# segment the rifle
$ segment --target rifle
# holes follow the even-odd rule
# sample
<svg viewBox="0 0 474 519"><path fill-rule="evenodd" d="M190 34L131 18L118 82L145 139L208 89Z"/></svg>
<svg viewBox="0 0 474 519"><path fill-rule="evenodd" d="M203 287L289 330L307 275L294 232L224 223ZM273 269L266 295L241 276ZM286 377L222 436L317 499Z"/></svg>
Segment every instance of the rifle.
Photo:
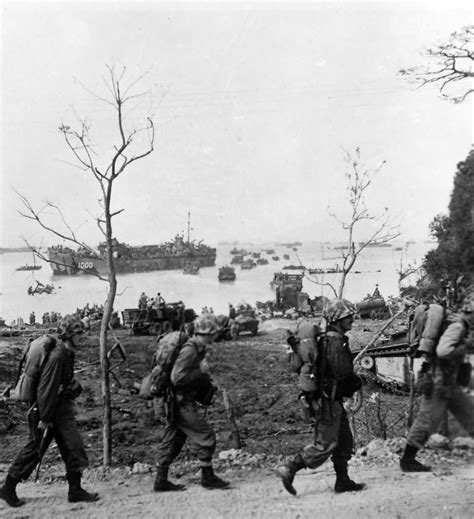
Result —
<svg viewBox="0 0 474 519"><path fill-rule="evenodd" d="M48 446L47 439L50 427L51 426L47 425L44 430L39 444L38 450L39 458L36 470L35 478L35 482L37 482L38 481L40 469L42 461L43 458Z"/></svg>
<svg viewBox="0 0 474 519"><path fill-rule="evenodd" d="M316 364L313 368L317 379L318 391L321 397L329 399L329 395L325 392L324 383L324 379L326 370L327 358L327 353L328 343L327 332L325 329L324 333L318 342L318 354L316 358Z"/></svg>

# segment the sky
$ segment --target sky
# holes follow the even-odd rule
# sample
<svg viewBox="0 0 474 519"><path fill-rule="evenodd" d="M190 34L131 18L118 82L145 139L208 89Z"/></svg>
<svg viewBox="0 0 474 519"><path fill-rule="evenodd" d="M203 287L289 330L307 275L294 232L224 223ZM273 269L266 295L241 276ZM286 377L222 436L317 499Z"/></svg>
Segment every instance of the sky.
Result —
<svg viewBox="0 0 474 519"><path fill-rule="evenodd" d="M245 3L111 2L2 3L1 82L1 202L0 247L61 243L58 239L18 213L23 209L17 193L21 193L39 210L47 200L59 206L66 221L80 239L94 246L103 239L95 220L100 214L100 188L92 175L79 169L58 128L63 123L75 128L82 119L88 121L97 165L105 167L118 140L115 112L99 98L107 97L107 65L120 72L125 67L124 86L140 78L133 92L146 94L135 99L126 115L126 128L140 128L144 116L152 116L156 130L153 153L124 172L114 183L113 210L124 210L113 219L115 238L134 245L159 243L187 230L188 211L191 215L191 238L213 244L224 241L260 242L283 241L342 241L347 236L339 221L346 219L349 211L344 153L359 148L363 165L371 171L384 164L367 190L366 202L371 214L380 215L386 210L401 231L400 241L429 239L429 224L436 214L446 213L457 163L465 159L473 143L472 99L458 106L443 100L434 86L417 89L398 74L398 70L426 62L423 49L447 40L451 33L473 22L473 8L463 2L363 2ZM60 230L62 224L50 209L40 213ZM355 239L365 239L374 227L363 227ZM146 144L140 132L137 145Z"/></svg>

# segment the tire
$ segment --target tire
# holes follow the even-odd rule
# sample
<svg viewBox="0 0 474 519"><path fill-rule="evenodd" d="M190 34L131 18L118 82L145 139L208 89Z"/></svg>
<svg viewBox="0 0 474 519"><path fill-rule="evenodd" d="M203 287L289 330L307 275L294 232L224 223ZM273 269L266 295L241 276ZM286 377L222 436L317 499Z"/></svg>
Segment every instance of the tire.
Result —
<svg viewBox="0 0 474 519"><path fill-rule="evenodd" d="M368 355L366 355L360 359L360 364L364 369L368 370L372 369L375 363L374 358Z"/></svg>
<svg viewBox="0 0 474 519"><path fill-rule="evenodd" d="M162 328L161 323L156 323L150 326L150 334L153 335L157 335L155 336L161 335L162 331Z"/></svg>

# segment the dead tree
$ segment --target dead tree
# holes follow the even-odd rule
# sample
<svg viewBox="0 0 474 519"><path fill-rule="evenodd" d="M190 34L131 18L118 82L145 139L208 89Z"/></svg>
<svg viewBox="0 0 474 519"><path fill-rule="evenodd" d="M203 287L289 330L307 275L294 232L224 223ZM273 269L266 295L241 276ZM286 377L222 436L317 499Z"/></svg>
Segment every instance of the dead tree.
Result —
<svg viewBox="0 0 474 519"><path fill-rule="evenodd" d="M114 184L117 178L134 163L150 154L154 148L154 126L151 117L146 117L142 127L127 128L124 108L145 94L133 92L143 75L127 84L125 80L125 66L118 75L113 67L107 67L108 75L105 81L107 91L105 98L85 89L97 99L113 109L114 123L118 136L112 147L112 151L99 157L93 145L90 134L90 124L83 119L74 127L63 123L58 127L74 159L74 165L94 176L99 187L101 197L99 201L101 212L96 218L96 222L104 237L106 248L107 275L97 277L108 282L108 292L100 329L100 356L102 376L103 420L103 466L110 467L112 452L111 429L110 363L107 343L109 326L117 290L117 282L114 256L112 219L125 209L114 210L112 206ZM62 211L56 204L47 201L41 209L36 210L25 196L19 195L26 211L21 215L36 221L43 228L63 240L93 250L89 246L81 241L66 220ZM61 222L49 223L48 216L44 209L54 209ZM38 257L51 262L44 254L36 250ZM146 134L146 139L138 139L137 135Z"/></svg>
<svg viewBox="0 0 474 519"><path fill-rule="evenodd" d="M399 71L400 75L406 77L420 88L431 83L438 87L442 97L455 103L461 103L473 92L472 81L474 74L472 69L474 58L474 25L463 27L460 31L452 33L447 42L439 44L427 49L424 53L428 59L428 65L406 68Z"/></svg>
<svg viewBox="0 0 474 519"><path fill-rule="evenodd" d="M347 276L354 266L359 256L367 246L387 243L400 235L396 227L391 222L387 207L382 215L372 215L367 208L365 199L367 191L377 173L382 169L384 163L373 169L367 169L361 161L360 150L357 146L353 154L344 150L344 159L346 166L345 174L347 182L348 196L347 200L350 206L349 217L347 221L340 218L329 208L329 214L335 218L346 232L347 236L345 248L341 250L340 258L342 263L339 267L340 272L339 285L337 289L330 283L321 281L320 277L308 275L309 279L319 285L329 287L337 297L343 297ZM356 236L360 228L365 223L370 223L369 237L362 241L356 241Z"/></svg>
<svg viewBox="0 0 474 519"><path fill-rule="evenodd" d="M407 259L407 255L409 243L407 242L404 246L400 259L398 268L396 268L396 272L398 277L398 287L399 295L401 295L402 285L404 280L421 270L421 265L416 265L416 260L412 263L406 263Z"/></svg>

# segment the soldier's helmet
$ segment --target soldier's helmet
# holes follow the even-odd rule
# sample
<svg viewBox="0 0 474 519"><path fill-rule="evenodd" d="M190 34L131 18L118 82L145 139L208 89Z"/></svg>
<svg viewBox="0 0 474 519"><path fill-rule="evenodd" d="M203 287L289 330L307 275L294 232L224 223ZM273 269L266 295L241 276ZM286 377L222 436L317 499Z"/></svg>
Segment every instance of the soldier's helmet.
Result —
<svg viewBox="0 0 474 519"><path fill-rule="evenodd" d="M323 314L325 318L328 323L332 323L349 316L353 316L357 314L357 310L355 306L349 301L345 299L340 298L336 298L329 302L325 309Z"/></svg>
<svg viewBox="0 0 474 519"><path fill-rule="evenodd" d="M472 296L471 298L467 298L465 299L461 308L461 311L465 313L473 313L474 311L474 299Z"/></svg>
<svg viewBox="0 0 474 519"><path fill-rule="evenodd" d="M203 314L197 318L194 324L194 334L207 335L213 335L219 330L219 326L215 317L213 314Z"/></svg>
<svg viewBox="0 0 474 519"><path fill-rule="evenodd" d="M84 333L85 327L83 321L76 315L66 315L61 319L59 323L57 332L60 339L69 339L74 335Z"/></svg>

